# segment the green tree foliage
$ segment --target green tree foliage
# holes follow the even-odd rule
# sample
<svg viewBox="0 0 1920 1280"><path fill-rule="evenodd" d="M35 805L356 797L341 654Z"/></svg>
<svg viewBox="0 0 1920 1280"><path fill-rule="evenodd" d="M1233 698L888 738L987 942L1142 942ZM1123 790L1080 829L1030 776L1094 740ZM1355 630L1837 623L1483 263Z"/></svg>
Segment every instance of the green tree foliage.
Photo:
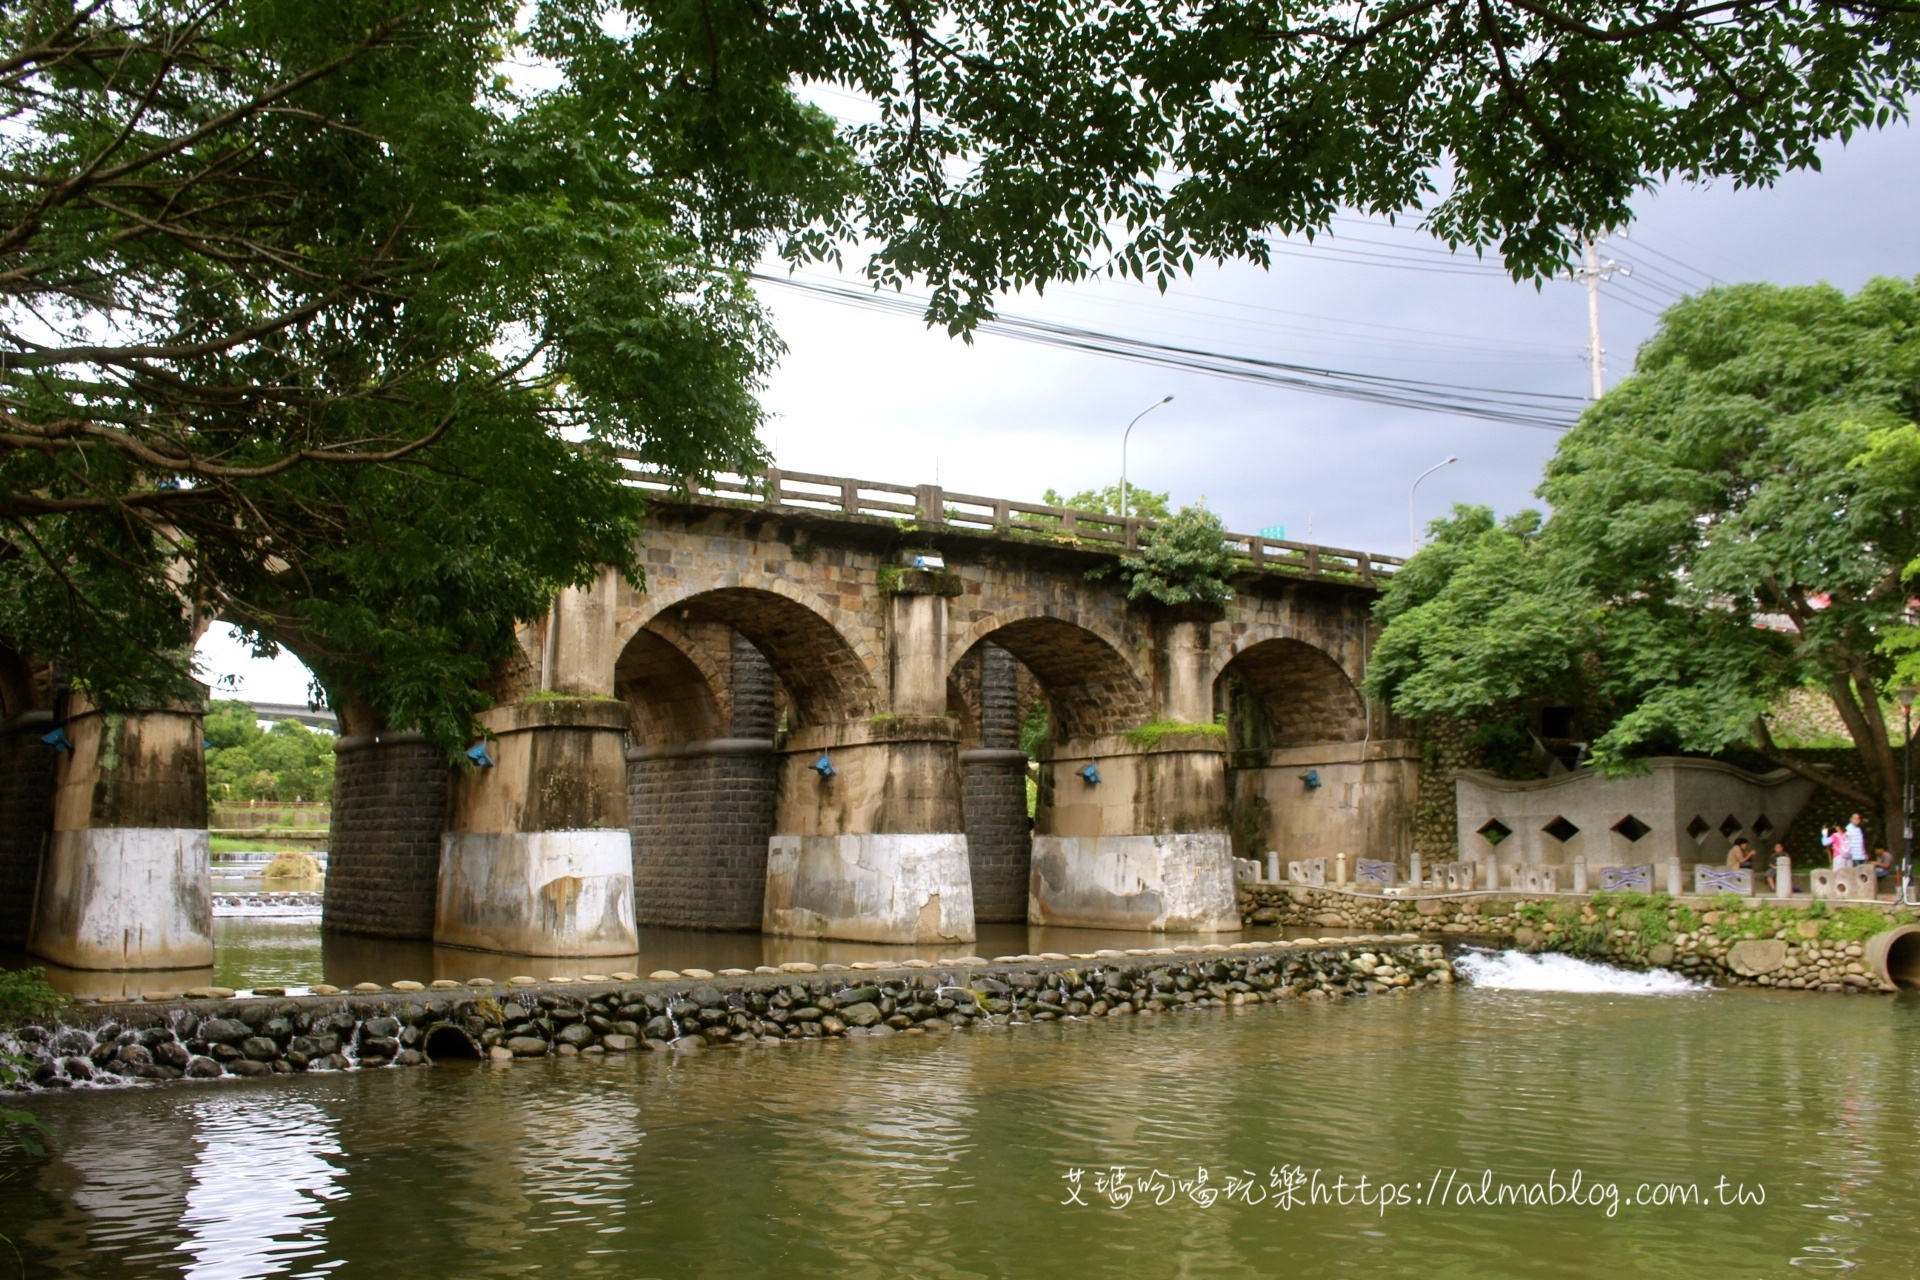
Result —
<svg viewBox="0 0 1920 1280"><path fill-rule="evenodd" d="M793 229L834 219L845 195L847 159L827 117L797 101L765 41L712 69L697 14L667 12L642 41L606 36L592 6L451 0L231 0L84 5L13 5L0 19L0 106L12 122L0 149L0 631L22 647L63 655L99 703L130 705L180 692L194 618L217 614L308 661L333 705L353 719L419 726L456 747L492 668L512 655L514 622L539 615L555 590L609 564L634 576L639 497L620 483L617 448L683 473L755 465L758 385L776 346L741 272ZM560 73L554 86L522 92L501 77L502 58L543 58Z"/></svg>
<svg viewBox="0 0 1920 1280"><path fill-rule="evenodd" d="M1090 571L1088 577L1098 579L1117 572L1131 602L1151 601L1167 606L1223 604L1233 596L1229 581L1236 564L1224 541L1227 532L1219 518L1202 505L1186 506L1142 534L1139 553L1121 558L1118 564Z"/></svg>
<svg viewBox="0 0 1920 1280"><path fill-rule="evenodd" d="M790 6L677 0L21 0L0 18L0 449L0 634L12 647L62 656L100 703L133 706L181 691L194 624L216 614L305 658L349 729L414 725L457 747L490 676L514 659L513 626L604 564L634 575L638 500L618 483L619 450L689 475L758 463L756 390L778 348L743 274L771 250L799 260L862 246L876 284L928 281L931 321L965 333L1006 289L1117 271L1164 280L1207 257L1266 261L1274 232L1325 231L1339 208L1414 215L1452 244L1497 247L1517 276L1558 270L1579 234L1627 222L1631 197L1671 176L1762 182L1815 160L1819 141L1903 114L1920 40L1920 12L1891 0L1796 6L1744 0L1651 11L1627 0L1358 5L1299 0L1089 7L1034 0ZM817 84L867 96L868 122L840 126L799 95ZM539 62L525 89L501 69Z"/></svg>
<svg viewBox="0 0 1920 1280"><path fill-rule="evenodd" d="M1899 775L1880 696L1913 643L1913 611L1903 579L1920 545L1920 282L1877 279L1850 298L1829 287L1742 286L1714 291L1674 306L1637 359L1634 375L1596 404L1558 448L1539 493L1554 510L1544 527L1531 511L1498 525L1484 509L1457 509L1388 589L1377 609L1386 626L1368 674L1369 691L1406 716L1510 714L1533 699L1562 700L1581 709L1597 764L1617 771L1649 751L1715 752L1748 739L1778 761L1897 820ZM1834 703L1872 783L1865 793L1774 749L1765 715L1786 690L1816 687Z"/></svg>
<svg viewBox="0 0 1920 1280"><path fill-rule="evenodd" d="M333 735L312 731L295 720L282 720L263 732L252 708L242 702L214 701L203 723L209 798L213 801L273 800L278 801L328 801L331 797L335 763Z"/></svg>
<svg viewBox="0 0 1920 1280"><path fill-rule="evenodd" d="M1051 488L1043 494L1042 503L1076 510L1118 515L1121 509L1120 487L1117 482L1102 489L1081 491L1069 496L1063 496ZM1127 490L1127 514L1148 519L1164 519L1171 514L1169 493L1147 490L1129 484Z"/></svg>

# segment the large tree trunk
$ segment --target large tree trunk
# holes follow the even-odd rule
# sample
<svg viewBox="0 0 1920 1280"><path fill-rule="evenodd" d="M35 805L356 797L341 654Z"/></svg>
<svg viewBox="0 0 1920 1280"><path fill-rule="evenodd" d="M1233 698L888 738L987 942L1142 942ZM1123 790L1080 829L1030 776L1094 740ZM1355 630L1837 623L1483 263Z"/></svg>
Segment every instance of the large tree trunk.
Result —
<svg viewBox="0 0 1920 1280"><path fill-rule="evenodd" d="M1877 818L1881 829L1877 842L1869 832L1869 843L1881 843L1901 856L1904 824L1900 762L1893 749L1875 683L1865 661L1852 660L1848 672L1831 677L1828 684L1829 695L1847 727L1862 761L1865 779L1876 803L1871 806L1877 813L1862 812L1862 817Z"/></svg>

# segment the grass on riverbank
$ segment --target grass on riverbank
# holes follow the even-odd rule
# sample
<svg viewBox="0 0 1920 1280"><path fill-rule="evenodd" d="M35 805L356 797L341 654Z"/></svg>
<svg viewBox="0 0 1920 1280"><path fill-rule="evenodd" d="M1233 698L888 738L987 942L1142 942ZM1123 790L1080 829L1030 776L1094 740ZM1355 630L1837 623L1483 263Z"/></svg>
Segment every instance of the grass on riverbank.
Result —
<svg viewBox="0 0 1920 1280"><path fill-rule="evenodd" d="M281 853L311 853L316 850L311 843L296 843L246 838L210 837L211 852L215 855L250 852Z"/></svg>

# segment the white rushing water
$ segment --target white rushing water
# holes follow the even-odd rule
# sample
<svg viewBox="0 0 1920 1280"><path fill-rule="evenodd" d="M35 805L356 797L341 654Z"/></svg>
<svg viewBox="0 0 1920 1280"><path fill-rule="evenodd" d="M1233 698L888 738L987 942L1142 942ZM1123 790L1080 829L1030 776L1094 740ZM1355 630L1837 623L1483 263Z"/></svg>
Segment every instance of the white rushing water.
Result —
<svg viewBox="0 0 1920 1280"><path fill-rule="evenodd" d="M1671 995L1707 991L1709 986L1666 970L1631 971L1559 954L1530 954L1511 950L1499 953L1469 953L1456 960L1456 969L1472 986L1502 990L1633 995Z"/></svg>

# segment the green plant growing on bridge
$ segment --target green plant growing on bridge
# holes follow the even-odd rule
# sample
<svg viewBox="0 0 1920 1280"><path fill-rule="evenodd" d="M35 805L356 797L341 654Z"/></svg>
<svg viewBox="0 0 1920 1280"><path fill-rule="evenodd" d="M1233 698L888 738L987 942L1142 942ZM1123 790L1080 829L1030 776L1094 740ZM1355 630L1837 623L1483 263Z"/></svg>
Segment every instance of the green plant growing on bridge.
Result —
<svg viewBox="0 0 1920 1280"><path fill-rule="evenodd" d="M1090 571L1087 576L1096 581L1117 574L1130 602L1154 602L1163 606L1221 606L1234 595L1229 580L1235 569L1235 559L1225 546L1226 529L1218 517L1201 505L1185 506L1142 536L1139 553L1122 557L1116 565L1105 565Z"/></svg>
<svg viewBox="0 0 1920 1280"><path fill-rule="evenodd" d="M1157 748L1164 739L1171 736L1196 736L1215 739L1226 739L1227 726L1216 723L1190 723L1163 719L1123 731L1120 735L1124 741L1139 749L1149 751Z"/></svg>

